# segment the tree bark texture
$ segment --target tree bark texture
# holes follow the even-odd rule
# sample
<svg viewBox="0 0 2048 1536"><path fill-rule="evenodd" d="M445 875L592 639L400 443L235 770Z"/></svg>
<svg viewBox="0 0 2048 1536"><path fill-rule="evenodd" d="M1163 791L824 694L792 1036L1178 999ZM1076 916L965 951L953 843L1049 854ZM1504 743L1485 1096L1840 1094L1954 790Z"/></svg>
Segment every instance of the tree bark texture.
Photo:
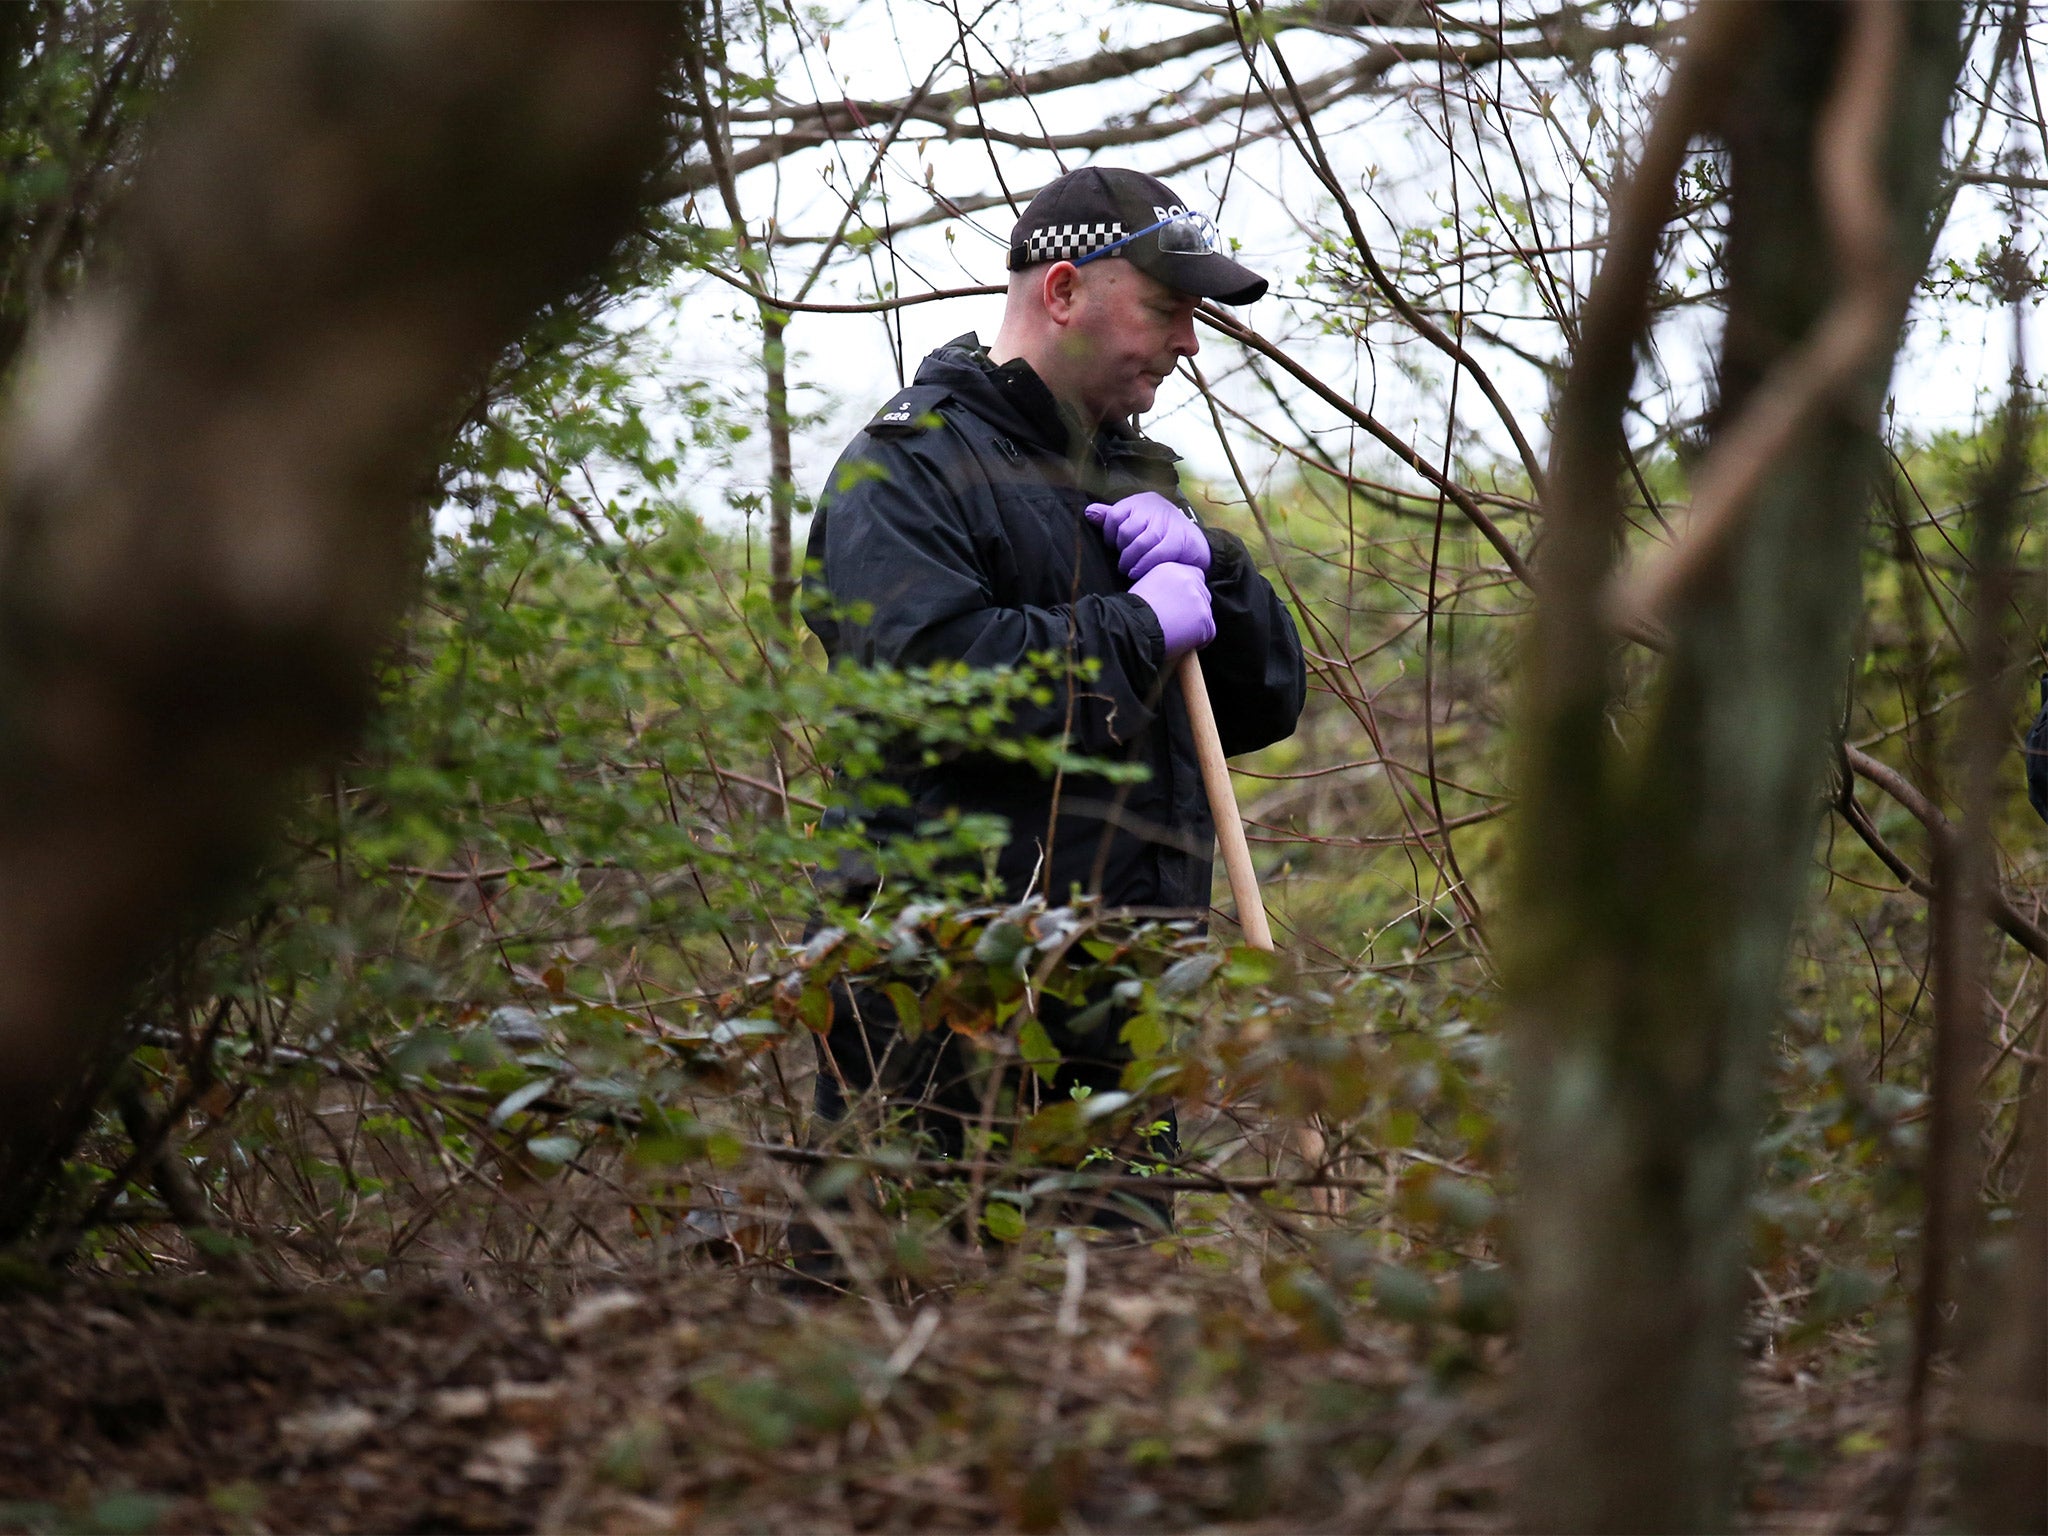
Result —
<svg viewBox="0 0 2048 1536"><path fill-rule="evenodd" d="M2014 1225L2001 1265L1991 1272L1966 1350L1968 1361L1959 1405L1957 1485L1965 1529L1985 1532L2048 1533L2048 1090L2048 1079L2035 1072L2031 1090L2021 1105L2024 1169Z"/></svg>
<svg viewBox="0 0 2048 1536"><path fill-rule="evenodd" d="M0 1237L20 1232L84 1083L120 1044L113 1021L140 971L249 863L293 770L345 746L366 705L371 664L408 592L421 555L420 498L466 395L542 305L569 292L628 231L666 142L661 84L674 52L676 12L664 5L298 5L229 11L195 60L126 212L117 261L29 351L9 414L0 477L0 976Z"/></svg>
<svg viewBox="0 0 2048 1536"><path fill-rule="evenodd" d="M1520 745L1524 791L1512 931L1505 951L1515 1039L1522 1188L1518 1241L1524 1328L1520 1383L1528 1434L1521 1514L1527 1528L1554 1531L1694 1531L1727 1528L1733 1517L1737 1364L1752 1153L1789 929L1806 881L1858 600L1860 539L1878 455L1876 428L1911 278L1924 260L1947 102L1960 62L1956 5L1897 8L1863 179L1887 216L1871 232L1891 266L1865 346L1751 479L1731 534L1691 528L1692 580L1663 585L1662 666L1639 728L1622 712L1613 621L1623 419L1673 176L1696 133L1724 142L1732 197L1724 253L1729 312L1719 363L1716 449L1753 398L1811 360L1824 322L1843 312L1854 267L1826 210L1823 111L1844 90L1855 6L1704 6L1616 221L1557 415Z"/></svg>
<svg viewBox="0 0 2048 1536"><path fill-rule="evenodd" d="M795 492L786 367L786 314L763 305L762 313L764 369L766 377L766 414L770 449L769 546L770 590L772 609L778 621L786 630L793 625L796 582L791 551Z"/></svg>
<svg viewBox="0 0 2048 1536"><path fill-rule="evenodd" d="M2012 558L2015 514L2025 487L2035 426L2023 380L2021 334L2016 323L2014 380L1996 458L1972 496L1971 607L1965 695L1957 749L1961 815L1952 835L1931 837L1930 967L1934 1007L1928 1079L1929 1102L1921 1183L1924 1201L1912 1352L1907 1373L1900 1451L1907 1474L1898 1484L1897 1510L1909 1509L1926 1432L1928 1400L1952 1298L1964 1298L1980 1234L1984 1179L1982 1081L1990 1064L1987 981L1992 897L1997 881L1994 835L2000 783L2010 755L2008 722L2016 706L2010 637L2012 615L2028 608Z"/></svg>

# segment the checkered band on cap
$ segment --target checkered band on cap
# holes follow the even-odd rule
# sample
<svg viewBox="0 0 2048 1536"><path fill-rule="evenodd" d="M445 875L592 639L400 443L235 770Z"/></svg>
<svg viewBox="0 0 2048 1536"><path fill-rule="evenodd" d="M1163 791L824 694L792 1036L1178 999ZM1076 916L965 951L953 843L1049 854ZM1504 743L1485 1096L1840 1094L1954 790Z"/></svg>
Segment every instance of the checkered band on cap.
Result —
<svg viewBox="0 0 2048 1536"><path fill-rule="evenodd" d="M1059 261L1071 261L1115 243L1124 237L1124 226L1119 220L1088 223L1075 223L1050 226L1031 232L1025 246L1012 249L1012 267Z"/></svg>

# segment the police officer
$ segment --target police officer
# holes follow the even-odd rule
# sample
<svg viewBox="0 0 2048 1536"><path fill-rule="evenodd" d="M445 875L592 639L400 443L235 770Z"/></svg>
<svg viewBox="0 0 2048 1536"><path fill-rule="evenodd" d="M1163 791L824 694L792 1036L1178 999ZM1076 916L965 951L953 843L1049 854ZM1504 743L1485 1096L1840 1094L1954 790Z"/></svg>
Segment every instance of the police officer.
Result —
<svg viewBox="0 0 2048 1536"><path fill-rule="evenodd" d="M1199 300L1251 303L1268 284L1222 251L1213 226L1159 180L1128 169L1087 168L1062 176L1035 197L1012 230L1006 312L992 346L967 333L937 349L844 451L819 501L807 551L814 570L805 616L836 665L1021 667L1043 652L1059 655L1072 685L1014 711L1011 730L1058 739L1086 756L1143 764L1150 774L1136 785L1069 773L1059 787L1027 765L971 754L929 768L909 754L881 774L910 804L868 806L867 832L881 842L949 812L999 814L1011 829L995 867L1005 897L1094 895L1108 906L1208 910L1214 832L1174 664L1199 647L1225 753L1246 753L1291 735L1306 698L1302 648L1291 617L1236 536L1201 524L1179 490L1175 453L1135 429L1167 374L1198 350L1192 319ZM887 1000L863 989L843 997L823 1049L817 1107L827 1120L844 1113L846 1091L873 1087L912 1103L940 1152L957 1153L980 1104L948 1030L899 1041ZM1076 1038L1056 1004L1040 1016L1065 1059L1056 1088L1115 1086L1126 1053L1111 1021ZM859 623L837 616L864 604Z"/></svg>

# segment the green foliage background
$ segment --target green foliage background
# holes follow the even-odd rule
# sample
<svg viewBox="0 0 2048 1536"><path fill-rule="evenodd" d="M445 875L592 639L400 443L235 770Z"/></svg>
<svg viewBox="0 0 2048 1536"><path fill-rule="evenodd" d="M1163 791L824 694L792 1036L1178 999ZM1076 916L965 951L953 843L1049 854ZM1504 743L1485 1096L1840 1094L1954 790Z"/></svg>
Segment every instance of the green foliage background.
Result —
<svg viewBox="0 0 2048 1536"><path fill-rule="evenodd" d="M561 1287L595 1268L780 1262L783 1217L854 1190L875 1269L919 1284L944 1271L963 1223L1003 1245L1042 1243L1076 1189L1105 1190L1103 1149L1175 1098L1188 1144L1182 1179L1180 1246L1226 1268L1254 1244L1275 1306L1314 1330L1360 1305L1439 1335L1438 1368L1456 1375L1508 1321L1502 1203L1513 1194L1484 923L1500 879L1505 714L1519 601L1466 536L1413 505L1308 475L1240 525L1295 602L1317 663L1317 691L1300 735L1244 764L1240 787L1287 952L1277 962L1169 923L989 906L976 871L998 828L936 825L891 863L880 900L842 911L819 878L856 844L824 823L841 781L903 729L937 752L1009 745L1057 771L1056 752L1007 742L1005 708L1034 677L828 673L810 643L779 628L744 541L688 499L693 465L729 451L747 421L701 387L672 386L630 333L554 354L462 440L417 612L386 662L383 709L359 757L303 793L287 844L236 920L194 944L139 1005L134 1073L206 1192L206 1224L173 1221L112 1115L83 1149L47 1219L91 1264L129 1271L211 1262L380 1284L451 1272L478 1290ZM1924 908L1835 823L1816 852L1826 872L1801 938L1756 1212L1759 1349L1834 1347L1836 1369L1877 1362L1898 1346L1914 1225L1926 1030ZM1121 983L1133 1010L1128 1095L1050 1102L1037 1069L999 1105L980 1170L934 1171L905 1126L874 1120L807 1157L809 1046L841 975L888 985L924 1027L960 1030L987 1064L1047 1065L1033 999ZM1982 445L1956 439L1918 447L1898 464L1899 527L1872 527L1868 640L1849 736L1943 757L1943 707L1959 681L1941 617L1960 577L1957 537ZM2011 1033L1989 1083L1992 1221L2002 1221L2017 1080L2039 1061L2022 1040L2039 982L2009 945L1997 979ZM2016 796L2009 806L2010 876L2029 885L2037 830ZM1870 807L1898 847L1920 847L1903 813ZM1289 1128L1314 1117L1327 1141L1312 1166Z"/></svg>

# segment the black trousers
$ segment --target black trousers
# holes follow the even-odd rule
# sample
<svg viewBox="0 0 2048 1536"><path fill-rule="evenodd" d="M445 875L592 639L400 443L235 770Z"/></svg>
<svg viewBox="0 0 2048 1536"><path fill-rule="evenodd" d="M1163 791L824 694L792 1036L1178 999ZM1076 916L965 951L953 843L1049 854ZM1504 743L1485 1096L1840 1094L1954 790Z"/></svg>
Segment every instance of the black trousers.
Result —
<svg viewBox="0 0 2048 1536"><path fill-rule="evenodd" d="M901 1114L925 1143L927 1155L951 1160L965 1155L971 1131L981 1123L992 1068L969 1040L942 1024L910 1038L901 1033L896 1009L883 992L839 981L832 986L833 1022L827 1035L814 1037L820 1061L813 1102L818 1120L814 1141L848 1117L851 1096L886 1114ZM1041 994L1038 1018L1062 1059L1049 1085L1023 1067L1012 1064L996 1087L994 1128L1008 1133L1038 1105L1067 1101L1076 1086L1096 1093L1116 1090L1132 1054L1119 1037L1127 1013L1114 1006L1078 1031L1071 1022L1084 1009ZM1173 1159L1180 1150L1173 1108L1166 1104L1120 1152L1118 1162ZM1170 1201L1150 1196L1140 1203L1170 1226ZM1101 1215L1112 1221L1125 1200L1103 1202Z"/></svg>

